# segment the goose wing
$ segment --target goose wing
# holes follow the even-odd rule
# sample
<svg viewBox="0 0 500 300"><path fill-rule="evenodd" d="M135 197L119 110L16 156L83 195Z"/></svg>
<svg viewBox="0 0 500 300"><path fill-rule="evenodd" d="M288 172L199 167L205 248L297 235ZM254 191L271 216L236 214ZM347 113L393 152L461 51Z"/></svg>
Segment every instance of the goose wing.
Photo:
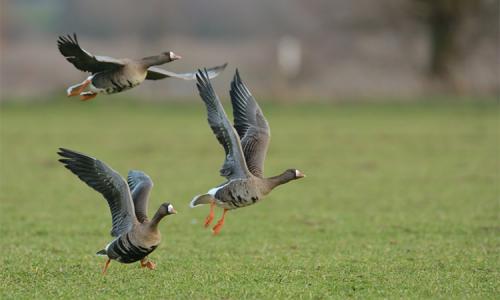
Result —
<svg viewBox="0 0 500 300"><path fill-rule="evenodd" d="M178 74L158 67L152 67L148 68L146 79L149 80L157 80L166 78L170 77L187 80L192 80L196 79L196 72ZM225 64L214 67L207 69L209 79L216 77L226 68L227 64L226 62Z"/></svg>
<svg viewBox="0 0 500 300"><path fill-rule="evenodd" d="M112 217L112 226L111 235L117 237L126 232L128 232L137 221L134 211L134 206L128 186L124 179L115 171L102 162L96 159L81 153L66 149L60 147L59 155L64 158L58 160L68 169L76 175L89 186L103 195L109 205Z"/></svg>
<svg viewBox="0 0 500 300"><path fill-rule="evenodd" d="M226 155L224 163L220 171L221 176L225 177L229 180L241 178L248 178L250 175L244 157L239 138L234 128L230 123L217 95L215 93L209 79L207 69L203 71L199 70L196 75L197 81L197 87L200 95L207 108L208 122L213 132L224 149Z"/></svg>
<svg viewBox="0 0 500 300"><path fill-rule="evenodd" d="M230 95L233 109L234 119L234 126L241 140L241 144L249 171L255 176L263 178L264 164L270 138L270 130L269 125L258 104L246 86L242 81L237 69L231 85Z"/></svg>
<svg viewBox="0 0 500 300"><path fill-rule="evenodd" d="M148 175L141 171L131 170L128 174L127 180L131 193L134 205L135 210L135 214L139 222L141 223L147 220L147 212L150 192L153 186L153 182Z"/></svg>
<svg viewBox="0 0 500 300"><path fill-rule="evenodd" d="M69 35L59 37L57 42L59 50L63 56L79 70L87 72L95 73L107 70L119 68L124 66L124 63L120 60L115 58L104 56L97 56L93 55L82 48L79 45L76 34L73 34L73 36Z"/></svg>

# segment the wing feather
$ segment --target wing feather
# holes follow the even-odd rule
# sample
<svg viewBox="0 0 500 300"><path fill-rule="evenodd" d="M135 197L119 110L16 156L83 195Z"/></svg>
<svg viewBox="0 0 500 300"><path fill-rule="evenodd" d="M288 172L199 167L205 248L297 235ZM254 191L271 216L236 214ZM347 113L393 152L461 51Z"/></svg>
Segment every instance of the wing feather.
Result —
<svg viewBox="0 0 500 300"><path fill-rule="evenodd" d="M123 66L124 64L121 60L105 56L96 56L81 48L78 42L76 34L73 34L73 36L69 35L59 37L57 43L59 50L64 57L78 69L82 71L94 73L100 72L102 71L115 69Z"/></svg>
<svg viewBox="0 0 500 300"><path fill-rule="evenodd" d="M157 80L166 78L171 77L186 80L196 80L196 72L184 73L176 73L157 67L149 67L146 79L149 80ZM207 69L209 79L214 78L220 74L226 67L227 63L214 67Z"/></svg>
<svg viewBox="0 0 500 300"><path fill-rule="evenodd" d="M135 214L139 222L142 223L148 219L147 214L148 205L150 192L153 186L153 182L148 175L141 171L131 170L128 174L127 180L131 193L134 204Z"/></svg>
<svg viewBox="0 0 500 300"><path fill-rule="evenodd" d="M58 154L63 158L58 160L68 169L76 175L89 186L103 195L107 201L112 215L112 226L111 235L117 237L124 233L129 231L137 220L134 211L134 206L128 186L124 179L115 171L102 162L96 159L81 153L66 149L60 148Z"/></svg>
<svg viewBox="0 0 500 300"><path fill-rule="evenodd" d="M209 80L206 68L204 71L199 70L196 75L197 81L197 86L199 93L207 108L208 122L213 132L224 149L226 155L224 163L220 171L220 174L230 180L240 178L248 178L250 174L246 165L239 138L234 128L230 123L226 114Z"/></svg>
<svg viewBox="0 0 500 300"><path fill-rule="evenodd" d="M247 166L249 170L254 176L263 178L264 167L264 163L270 139L270 129L267 121L264 116L260 107L246 86L242 81L237 69L231 85L230 95L233 108L234 120L234 126L239 135Z"/></svg>

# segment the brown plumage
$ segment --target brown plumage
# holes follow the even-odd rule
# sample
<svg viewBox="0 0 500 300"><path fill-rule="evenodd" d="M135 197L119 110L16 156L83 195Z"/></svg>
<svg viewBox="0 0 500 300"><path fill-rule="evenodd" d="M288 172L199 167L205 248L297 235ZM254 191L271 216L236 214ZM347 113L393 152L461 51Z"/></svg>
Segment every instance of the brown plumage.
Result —
<svg viewBox="0 0 500 300"><path fill-rule="evenodd" d="M160 243L162 237L157 225L165 216L177 213L170 203L163 203L150 221L147 216L148 197L154 182L142 171L130 171L128 175L128 183L115 171L102 162L87 155L60 147L58 154L63 158L58 160L68 169L76 175L84 182L92 188L102 194L107 201L112 215L112 226L111 235L116 238L108 244L104 249L97 252L98 255L104 255L109 257L102 272L105 273L111 260L116 260L122 263L129 263L140 261L142 267L155 268L155 264L147 259L148 255L155 250Z"/></svg>
<svg viewBox="0 0 500 300"><path fill-rule="evenodd" d="M131 59L125 58L119 59L106 56L98 56L92 54L80 47L75 33L74 35L60 36L57 42L59 50L63 56L77 68L82 71L92 73L89 77L81 83L71 86L67 90L68 96L75 96L80 95L82 100L89 100L97 96L99 93L108 94L118 93L132 88L140 84L145 80L157 80L171 77L186 80L195 80L195 72L179 74L162 69L155 66L164 64L182 58L171 51L164 52L158 55L145 57L140 59ZM208 69L211 78L215 77L224 70L228 63ZM88 92L84 90L88 87Z"/></svg>
<svg viewBox="0 0 500 300"><path fill-rule="evenodd" d="M211 190L206 194L196 196L191 202L191 207L203 204L210 204L210 212L205 222L206 227L213 221L213 209L215 205L225 209L222 217L213 229L214 235L219 232L224 222L225 213L229 210L251 205L259 201L276 187L290 181L304 177L300 170L290 169L275 177L264 178L264 163L270 138L270 131L268 123L263 114L261 109L241 79L237 69L231 85L230 94L234 117L234 128L231 124L210 82L206 69L197 73L197 85L200 95L206 106L209 124L218 140L225 150L226 158L220 171L221 175L227 178L226 182Z"/></svg>

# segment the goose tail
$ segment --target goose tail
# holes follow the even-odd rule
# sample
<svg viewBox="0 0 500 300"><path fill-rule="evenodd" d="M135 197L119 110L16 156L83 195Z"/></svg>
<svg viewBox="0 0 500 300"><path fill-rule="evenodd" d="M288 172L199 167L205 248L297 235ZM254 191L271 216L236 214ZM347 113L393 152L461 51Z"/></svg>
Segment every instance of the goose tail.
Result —
<svg viewBox="0 0 500 300"><path fill-rule="evenodd" d="M194 197L190 203L190 207L193 208L199 205L204 204L208 204L214 201L215 200L211 194L201 194L203 195L198 195Z"/></svg>
<svg viewBox="0 0 500 300"><path fill-rule="evenodd" d="M107 251L104 249L101 250L97 252L96 251L96 255L101 256L107 256Z"/></svg>

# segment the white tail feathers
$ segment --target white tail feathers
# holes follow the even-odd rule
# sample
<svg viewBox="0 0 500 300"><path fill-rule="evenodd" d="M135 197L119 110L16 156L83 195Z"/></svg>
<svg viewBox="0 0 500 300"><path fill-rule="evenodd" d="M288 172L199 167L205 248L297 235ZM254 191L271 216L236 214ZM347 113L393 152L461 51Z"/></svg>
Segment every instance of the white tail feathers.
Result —
<svg viewBox="0 0 500 300"><path fill-rule="evenodd" d="M191 209L192 208L202 204L208 204L214 201L215 200L211 194L204 194L202 195L198 195L194 197L190 204Z"/></svg>
<svg viewBox="0 0 500 300"><path fill-rule="evenodd" d="M104 249L101 250L96 253L97 256L107 256L107 251Z"/></svg>

